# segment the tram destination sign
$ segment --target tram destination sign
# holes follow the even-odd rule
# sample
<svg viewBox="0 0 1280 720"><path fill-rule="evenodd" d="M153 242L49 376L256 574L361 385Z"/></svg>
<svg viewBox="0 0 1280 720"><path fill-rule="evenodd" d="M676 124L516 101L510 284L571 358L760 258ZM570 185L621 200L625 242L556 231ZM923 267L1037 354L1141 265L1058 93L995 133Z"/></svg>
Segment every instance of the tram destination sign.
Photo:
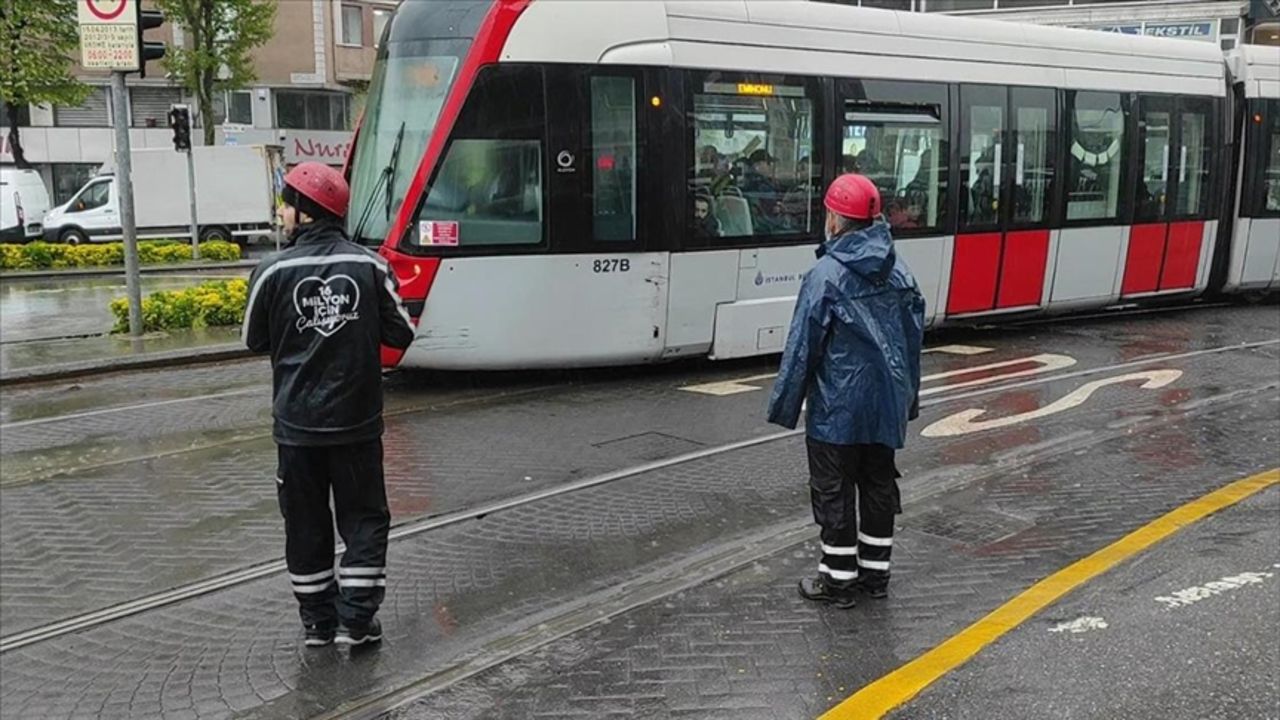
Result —
<svg viewBox="0 0 1280 720"><path fill-rule="evenodd" d="M87 69L99 69L119 71L135 71L139 69L139 54L137 24L139 0L78 0L78 18L81 53L81 65Z"/></svg>

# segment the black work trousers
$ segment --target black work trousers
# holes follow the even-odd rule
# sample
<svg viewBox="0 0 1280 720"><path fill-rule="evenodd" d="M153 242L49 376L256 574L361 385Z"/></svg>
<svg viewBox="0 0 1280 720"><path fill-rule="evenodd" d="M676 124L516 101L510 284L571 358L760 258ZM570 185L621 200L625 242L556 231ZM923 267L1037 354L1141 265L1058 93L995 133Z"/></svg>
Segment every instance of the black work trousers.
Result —
<svg viewBox="0 0 1280 720"><path fill-rule="evenodd" d="M860 581L869 586L883 587L888 584L893 537L894 515L901 511L894 449L880 444L837 445L807 438L811 496L814 518L821 528L822 555L819 565L820 576L834 589L847 589Z"/></svg>
<svg viewBox="0 0 1280 720"><path fill-rule="evenodd" d="M366 623L373 618L385 594L385 563L390 521L384 484L382 443L380 439L356 444L312 447L278 445L278 496L286 533L286 559L293 590L300 606L300 614L304 625L332 626L338 621L349 626ZM330 509L330 494L337 517L337 528L346 547L335 573L334 519Z"/></svg>

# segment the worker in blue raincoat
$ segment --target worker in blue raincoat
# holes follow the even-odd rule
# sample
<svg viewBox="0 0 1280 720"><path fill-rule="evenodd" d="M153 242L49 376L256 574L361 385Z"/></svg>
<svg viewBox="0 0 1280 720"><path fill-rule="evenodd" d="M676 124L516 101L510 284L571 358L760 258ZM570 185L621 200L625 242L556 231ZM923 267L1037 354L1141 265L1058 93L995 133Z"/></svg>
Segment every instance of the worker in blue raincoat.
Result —
<svg viewBox="0 0 1280 720"><path fill-rule="evenodd" d="M768 413L769 422L795 428L802 408L807 401L806 429L812 505L816 522L821 526L822 553L817 576L800 580L800 592L805 598L845 608L855 605L855 590L880 599L886 596L895 513L901 511L894 452L904 446L908 421L917 417L925 302L911 272L895 252L888 224L881 218L881 201L876 185L863 175L847 174L837 178L826 193L826 242L818 249L819 260L803 280Z"/></svg>

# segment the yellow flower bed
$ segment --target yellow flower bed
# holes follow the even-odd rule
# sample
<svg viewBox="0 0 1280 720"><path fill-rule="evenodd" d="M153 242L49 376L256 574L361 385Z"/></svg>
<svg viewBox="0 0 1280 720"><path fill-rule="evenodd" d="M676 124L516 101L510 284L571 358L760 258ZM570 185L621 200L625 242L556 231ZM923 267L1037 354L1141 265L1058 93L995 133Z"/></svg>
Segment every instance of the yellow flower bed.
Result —
<svg viewBox="0 0 1280 720"><path fill-rule="evenodd" d="M112 243L73 245L34 242L26 245L0 244L0 269L27 270L99 267L124 265L123 243ZM192 262L190 244L169 240L138 242L139 261L143 264L166 264ZM233 243L213 241L200 244L201 260L220 262L236 261L240 259L240 247Z"/></svg>
<svg viewBox="0 0 1280 720"><path fill-rule="evenodd" d="M151 293L142 299L142 316L144 331L151 331L237 325L243 322L247 298L247 281L242 279L225 281L209 281L193 287L184 289ZM128 328L128 298L118 298L111 301L110 308L116 320L113 332L126 332Z"/></svg>

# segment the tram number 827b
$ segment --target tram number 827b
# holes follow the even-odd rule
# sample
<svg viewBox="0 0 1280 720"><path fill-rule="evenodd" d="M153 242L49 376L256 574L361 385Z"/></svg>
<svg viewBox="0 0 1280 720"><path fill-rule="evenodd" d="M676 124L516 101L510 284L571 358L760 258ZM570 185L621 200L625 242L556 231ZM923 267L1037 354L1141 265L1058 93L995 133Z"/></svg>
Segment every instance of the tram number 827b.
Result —
<svg viewBox="0 0 1280 720"><path fill-rule="evenodd" d="M629 272L631 268L630 260L626 258L610 258L606 259L598 259L594 260L592 266L593 272L598 273Z"/></svg>

